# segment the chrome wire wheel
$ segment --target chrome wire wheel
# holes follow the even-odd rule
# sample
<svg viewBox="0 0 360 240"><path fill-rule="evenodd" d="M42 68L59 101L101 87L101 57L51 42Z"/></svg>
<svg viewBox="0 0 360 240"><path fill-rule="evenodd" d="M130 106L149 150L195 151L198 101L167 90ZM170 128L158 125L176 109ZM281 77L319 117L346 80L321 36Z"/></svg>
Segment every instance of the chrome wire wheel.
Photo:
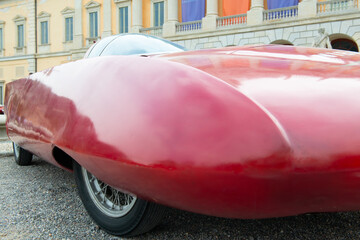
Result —
<svg viewBox="0 0 360 240"><path fill-rule="evenodd" d="M75 161L74 160L73 165L74 173L79 195L87 211L93 220L103 229L109 233L114 235L132 237L147 232L156 226L166 214L166 208L160 205L137 197L131 194L127 194L117 190L98 179Z"/></svg>
<svg viewBox="0 0 360 240"><path fill-rule="evenodd" d="M105 183L99 180L93 175L86 170L86 169L82 167L82 172L86 185L87 190L90 196L94 203L102 213L110 217L121 217L125 215L130 212L137 200L137 197L134 195L127 194L117 190Z"/></svg>

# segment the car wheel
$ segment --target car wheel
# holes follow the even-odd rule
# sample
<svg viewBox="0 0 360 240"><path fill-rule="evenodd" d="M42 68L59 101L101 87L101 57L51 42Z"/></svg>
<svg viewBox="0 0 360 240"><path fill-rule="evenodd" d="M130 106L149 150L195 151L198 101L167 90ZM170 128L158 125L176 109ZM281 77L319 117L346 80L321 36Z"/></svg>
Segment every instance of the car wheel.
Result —
<svg viewBox="0 0 360 240"><path fill-rule="evenodd" d="M87 211L94 221L96 223L107 232L114 235L126 237L132 237L146 232L152 229L159 223L166 212L166 207L150 202L138 198L134 195L124 193L115 189L98 179L84 168L74 161L74 172L79 194L82 201Z"/></svg>
<svg viewBox="0 0 360 240"><path fill-rule="evenodd" d="M18 165L23 166L29 165L30 164L32 160L33 154L26 150L20 147L20 146L13 142L13 148L15 161Z"/></svg>

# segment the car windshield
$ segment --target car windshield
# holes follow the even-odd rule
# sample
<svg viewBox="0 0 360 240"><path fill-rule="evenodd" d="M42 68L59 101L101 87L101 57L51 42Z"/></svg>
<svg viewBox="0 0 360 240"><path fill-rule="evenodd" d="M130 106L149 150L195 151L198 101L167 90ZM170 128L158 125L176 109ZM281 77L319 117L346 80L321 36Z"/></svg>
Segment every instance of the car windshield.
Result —
<svg viewBox="0 0 360 240"><path fill-rule="evenodd" d="M146 55L160 53L167 53L180 52L186 50L181 46L173 43L169 41L151 36L138 34L126 34L122 35L119 35L115 37L106 38L97 43L93 48L87 57L105 56L114 55Z"/></svg>

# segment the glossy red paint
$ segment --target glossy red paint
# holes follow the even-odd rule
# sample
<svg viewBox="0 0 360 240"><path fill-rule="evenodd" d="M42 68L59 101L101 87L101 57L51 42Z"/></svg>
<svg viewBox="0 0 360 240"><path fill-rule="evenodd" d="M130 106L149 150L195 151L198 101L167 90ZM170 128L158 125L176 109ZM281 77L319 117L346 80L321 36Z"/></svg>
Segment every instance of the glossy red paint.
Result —
<svg viewBox="0 0 360 240"><path fill-rule="evenodd" d="M101 57L82 60L62 65L8 84L6 90L7 133L12 140L51 163L57 164L51 154L52 148L56 146L63 150L100 179L119 189L131 192L143 198L167 205L195 212L224 217L249 218L277 217L309 212L356 210L360 209L360 114L360 55L349 52L281 46L259 46L178 53L148 58L124 56Z"/></svg>

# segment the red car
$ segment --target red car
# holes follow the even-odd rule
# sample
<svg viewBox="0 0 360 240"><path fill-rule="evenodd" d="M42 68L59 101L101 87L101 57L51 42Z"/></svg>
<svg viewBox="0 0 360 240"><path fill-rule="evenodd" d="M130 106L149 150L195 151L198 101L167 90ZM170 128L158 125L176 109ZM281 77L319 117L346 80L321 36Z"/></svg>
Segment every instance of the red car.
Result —
<svg viewBox="0 0 360 240"><path fill-rule="evenodd" d="M180 47L164 40L137 34L129 34L104 38L89 50L85 59L55 67L7 84L5 99L8 135L14 143L15 161L21 165L29 165L33 154L55 165L74 172L80 196L89 214L100 227L115 235L132 236L148 231L158 223L165 211L164 205L204 214L230 218L269 218L312 212L360 210L360 54L352 52L276 45L251 46L195 51L185 51Z"/></svg>

